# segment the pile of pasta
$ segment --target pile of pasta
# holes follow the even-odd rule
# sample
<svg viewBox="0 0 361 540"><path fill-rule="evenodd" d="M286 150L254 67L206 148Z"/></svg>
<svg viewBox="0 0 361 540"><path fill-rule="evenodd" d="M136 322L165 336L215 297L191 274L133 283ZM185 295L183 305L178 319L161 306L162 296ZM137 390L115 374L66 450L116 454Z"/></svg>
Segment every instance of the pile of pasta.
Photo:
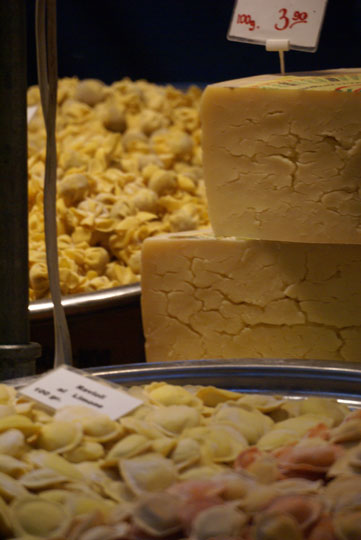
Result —
<svg viewBox="0 0 361 540"><path fill-rule="evenodd" d="M199 116L200 88L192 86L185 92L170 86L159 86L143 80L135 81L124 79L109 86L92 79L65 78L59 80L56 135L58 160L57 179L57 223L61 290L64 295L113 287L140 281L140 250L142 242L146 237L166 232L201 229L209 224L202 169L201 130ZM29 219L30 300L48 296L49 288L45 257L43 200L45 145L45 131L40 104L39 87L33 86L28 89L28 106L39 106L28 127Z"/></svg>
<svg viewBox="0 0 361 540"><path fill-rule="evenodd" d="M361 538L361 410L352 411L336 400L313 397L289 400L274 396L237 393L213 387L182 387L156 381L146 386L129 388L127 392L143 401L139 407L116 421L84 406L68 406L52 414L4 384L0 385L0 537L4 539L115 540L189 539L194 540L352 540Z"/></svg>

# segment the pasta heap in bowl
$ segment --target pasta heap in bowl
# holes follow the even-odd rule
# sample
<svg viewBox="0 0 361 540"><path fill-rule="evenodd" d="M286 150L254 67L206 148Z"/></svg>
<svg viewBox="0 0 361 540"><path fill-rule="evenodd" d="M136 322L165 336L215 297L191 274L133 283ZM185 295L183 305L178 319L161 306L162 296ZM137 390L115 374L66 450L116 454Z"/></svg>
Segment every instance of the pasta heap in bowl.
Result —
<svg viewBox="0 0 361 540"><path fill-rule="evenodd" d="M0 537L4 539L115 540L189 539L194 540L350 540L361 537L360 495L361 491L361 415L359 410L351 410L334 399L314 397L291 399L275 396L239 393L208 386L181 387L162 382L155 382L148 385L131 387L127 391L143 401L139 407L116 421L83 406L64 407L55 413L50 413L4 384L0 385Z"/></svg>
<svg viewBox="0 0 361 540"><path fill-rule="evenodd" d="M172 86L160 86L143 80L135 81L124 79L108 86L97 80L90 79L81 81L75 78L59 79L56 135L58 160L57 181L57 225L61 290L64 295L92 291L140 282L140 250L142 242L146 237L166 232L201 229L209 224L202 169L201 132L199 116L200 89L193 85L185 92ZM35 86L28 89L28 106L38 107L28 127L30 300L48 297L49 287L45 257L43 206L43 195L45 156L45 130L41 112L39 89Z"/></svg>

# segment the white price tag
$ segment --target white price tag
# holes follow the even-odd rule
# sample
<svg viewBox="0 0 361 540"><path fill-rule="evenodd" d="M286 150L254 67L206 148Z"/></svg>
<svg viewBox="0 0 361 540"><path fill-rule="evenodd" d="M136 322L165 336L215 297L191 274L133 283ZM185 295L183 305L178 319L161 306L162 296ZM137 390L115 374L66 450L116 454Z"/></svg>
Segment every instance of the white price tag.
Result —
<svg viewBox="0 0 361 540"><path fill-rule="evenodd" d="M289 41L289 48L309 52L313 52L317 49L319 37L326 8L327 0L236 0L227 38L231 40L263 45L269 40L280 40Z"/></svg>
<svg viewBox="0 0 361 540"><path fill-rule="evenodd" d="M71 368L61 367L48 373L41 377L35 382L21 389L20 393L39 402L48 407L57 410L65 406L72 405L81 405L89 407L96 411L107 415L114 420L129 412L142 404L142 401L129 395L125 392L109 385L98 381L92 377L83 375Z"/></svg>
<svg viewBox="0 0 361 540"><path fill-rule="evenodd" d="M38 108L38 106L36 105L34 106L28 106L27 109L27 122L29 123L35 114Z"/></svg>

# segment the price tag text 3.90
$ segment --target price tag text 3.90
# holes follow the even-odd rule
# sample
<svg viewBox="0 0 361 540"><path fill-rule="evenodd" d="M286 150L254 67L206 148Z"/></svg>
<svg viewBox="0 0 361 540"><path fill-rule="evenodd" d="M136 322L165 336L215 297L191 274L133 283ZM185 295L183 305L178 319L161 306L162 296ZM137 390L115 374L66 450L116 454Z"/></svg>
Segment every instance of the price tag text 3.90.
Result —
<svg viewBox="0 0 361 540"><path fill-rule="evenodd" d="M274 28L279 31L282 31L287 29L291 29L297 24L302 23L306 24L308 21L308 12L302 12L295 10L291 16L286 8L281 8L279 11L279 20L274 24ZM238 13L236 23L248 26L248 31L254 31L255 29L259 29L259 25L257 25L256 21L250 14L242 13Z"/></svg>
<svg viewBox="0 0 361 540"><path fill-rule="evenodd" d="M317 48L318 41L326 7L328 0L236 0L228 33L226 38L236 41L240 41L267 46L267 42L273 40L280 40L288 41L289 49L301 50L313 53Z"/></svg>

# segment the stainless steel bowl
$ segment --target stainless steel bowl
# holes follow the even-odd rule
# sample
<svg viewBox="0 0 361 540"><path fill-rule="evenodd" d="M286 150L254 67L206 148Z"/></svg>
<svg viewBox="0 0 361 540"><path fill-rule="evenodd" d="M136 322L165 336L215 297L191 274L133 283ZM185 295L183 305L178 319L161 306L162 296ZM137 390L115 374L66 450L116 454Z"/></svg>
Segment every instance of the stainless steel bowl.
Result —
<svg viewBox="0 0 361 540"><path fill-rule="evenodd" d="M86 373L113 383L125 386L148 384L154 381L165 381L172 384L181 385L211 385L247 393L262 393L282 395L288 397L295 397L313 395L336 398L352 406L361 407L361 366L328 362L313 361L303 362L296 360L259 360L236 359L232 360L211 360L123 365L119 366L98 367L85 370ZM34 377L23 379L17 379L7 382L17 387L23 386L33 381Z"/></svg>
<svg viewBox="0 0 361 540"><path fill-rule="evenodd" d="M351 364L321 361L304 361L285 359L254 360L250 359L235 359L233 360L203 360L179 362L154 363L133 365L111 366L104 369L98 368L89 370L91 374L121 385L145 384L160 380L179 385L189 384L212 385L242 392L258 392L278 394L293 396L311 395L317 395L352 400L361 404L361 366Z"/></svg>

